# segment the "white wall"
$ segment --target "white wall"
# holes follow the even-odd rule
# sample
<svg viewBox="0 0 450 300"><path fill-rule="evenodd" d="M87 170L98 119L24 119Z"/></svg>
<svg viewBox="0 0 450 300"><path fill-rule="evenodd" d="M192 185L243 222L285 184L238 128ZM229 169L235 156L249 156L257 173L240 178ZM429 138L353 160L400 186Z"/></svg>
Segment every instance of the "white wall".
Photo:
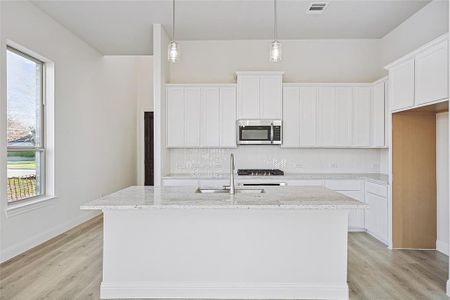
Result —
<svg viewBox="0 0 450 300"><path fill-rule="evenodd" d="M437 195L437 239L436 246L437 250L442 252L448 255L449 253L449 176L449 115L447 111L446 113L441 113L436 115L436 163Z"/></svg>
<svg viewBox="0 0 450 300"><path fill-rule="evenodd" d="M379 60L380 48L380 40L357 40L290 40L282 41L283 51L283 61L277 64L269 62L269 49L270 41L258 40L210 41L180 41L181 61L170 65L170 83L228 83L235 82L234 72L239 71L277 70L285 71L284 82L371 82L380 78L383 71Z"/></svg>
<svg viewBox="0 0 450 300"><path fill-rule="evenodd" d="M137 58L137 185L144 185L145 175L144 160L145 162L144 127L144 112L154 111L153 94L153 56L141 56Z"/></svg>
<svg viewBox="0 0 450 300"><path fill-rule="evenodd" d="M1 210L0 216L1 226L1 260L7 259L44 241L93 216L92 212L81 211L79 207L82 203L136 183L136 59L132 57L105 57L57 23L29 2L2 2L0 3L1 11L1 72L2 78L0 139L1 163L0 182L4 188L6 184L5 159L6 123L5 109L6 105L5 80L5 40L9 39L53 61L55 66L55 199L47 201L45 206L13 216L6 216L4 212L6 208L6 189L0 188Z"/></svg>
<svg viewBox="0 0 450 300"><path fill-rule="evenodd" d="M434 0L405 21L381 39L381 62L383 66L385 66L406 54L416 49L443 34L449 31L449 22L448 18L449 14L449 8L448 1L442 0Z"/></svg>
<svg viewBox="0 0 450 300"><path fill-rule="evenodd" d="M275 146L242 146L235 149L170 149L170 174L190 174L194 175L203 174L213 175L229 172L229 161L230 153L235 153L235 158L236 168L275 168L284 170L287 173L375 173L379 172L380 164L379 149L285 149Z"/></svg>

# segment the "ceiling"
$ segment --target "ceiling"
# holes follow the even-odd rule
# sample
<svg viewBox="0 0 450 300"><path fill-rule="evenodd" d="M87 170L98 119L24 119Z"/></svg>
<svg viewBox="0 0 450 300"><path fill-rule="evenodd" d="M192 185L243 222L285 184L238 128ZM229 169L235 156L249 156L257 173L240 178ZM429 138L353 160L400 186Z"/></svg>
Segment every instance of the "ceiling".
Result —
<svg viewBox="0 0 450 300"><path fill-rule="evenodd" d="M71 31L104 54L109 55L131 55L152 54L152 24L162 23L171 33L172 0L157 1L153 0L142 1L69 1L65 0L49 1L35 0L34 4ZM350 1L340 0L328 0L329 5L321 15L306 14L307 8L312 1L290 0L278 0L278 39L342 39L381 38L429 2L429 0L354 0ZM273 31L273 0L176 0L176 40L223 40L246 39L272 39Z"/></svg>

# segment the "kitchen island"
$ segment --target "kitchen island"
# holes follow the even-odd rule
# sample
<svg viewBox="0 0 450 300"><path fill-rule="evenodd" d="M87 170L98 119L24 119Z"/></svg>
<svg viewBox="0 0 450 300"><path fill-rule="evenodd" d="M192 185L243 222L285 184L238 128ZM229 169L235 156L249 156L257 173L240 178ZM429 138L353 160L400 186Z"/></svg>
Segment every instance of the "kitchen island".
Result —
<svg viewBox="0 0 450 300"><path fill-rule="evenodd" d="M103 279L101 289L101 298L193 298L250 299L348 299L347 274L347 233L348 211L352 209L365 208L365 204L322 187L265 187L263 193L239 192L234 195L197 193L195 188L183 187L159 188L135 186L85 204L81 209L102 210L104 215Z"/></svg>

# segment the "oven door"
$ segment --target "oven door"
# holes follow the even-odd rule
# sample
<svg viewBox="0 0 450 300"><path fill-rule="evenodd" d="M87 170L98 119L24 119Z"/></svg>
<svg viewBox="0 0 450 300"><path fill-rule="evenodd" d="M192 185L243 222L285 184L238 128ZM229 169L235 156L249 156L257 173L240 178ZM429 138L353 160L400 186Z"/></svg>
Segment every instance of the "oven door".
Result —
<svg viewBox="0 0 450 300"><path fill-rule="evenodd" d="M240 125L238 135L238 144L272 144L273 126L269 125Z"/></svg>

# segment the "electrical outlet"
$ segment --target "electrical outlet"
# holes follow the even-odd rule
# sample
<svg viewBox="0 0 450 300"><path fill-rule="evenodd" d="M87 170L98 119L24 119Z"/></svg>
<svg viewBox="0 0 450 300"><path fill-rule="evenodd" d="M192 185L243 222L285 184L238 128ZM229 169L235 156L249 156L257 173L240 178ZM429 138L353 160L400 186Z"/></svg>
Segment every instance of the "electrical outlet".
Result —
<svg viewBox="0 0 450 300"><path fill-rule="evenodd" d="M334 169L337 169L338 168L337 163L334 162L330 164L330 167Z"/></svg>

